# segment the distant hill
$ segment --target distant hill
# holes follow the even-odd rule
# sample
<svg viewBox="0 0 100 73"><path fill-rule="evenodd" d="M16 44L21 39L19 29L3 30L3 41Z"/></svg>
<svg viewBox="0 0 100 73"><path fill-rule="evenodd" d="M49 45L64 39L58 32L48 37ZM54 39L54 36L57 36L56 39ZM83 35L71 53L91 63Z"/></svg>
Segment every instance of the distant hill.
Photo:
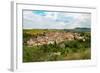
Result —
<svg viewBox="0 0 100 73"><path fill-rule="evenodd" d="M90 32L91 30L91 28L84 28L76 27L78 28L70 29L63 29L66 31L78 32Z"/></svg>
<svg viewBox="0 0 100 73"><path fill-rule="evenodd" d="M86 32L90 32L92 30L89 28L76 28L73 30L77 31Z"/></svg>

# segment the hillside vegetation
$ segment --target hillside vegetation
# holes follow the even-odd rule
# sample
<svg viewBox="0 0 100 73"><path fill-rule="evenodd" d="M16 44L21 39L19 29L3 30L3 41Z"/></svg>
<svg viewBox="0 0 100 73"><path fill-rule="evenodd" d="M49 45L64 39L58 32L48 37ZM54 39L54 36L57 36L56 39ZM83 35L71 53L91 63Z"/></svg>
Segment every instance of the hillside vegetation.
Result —
<svg viewBox="0 0 100 73"><path fill-rule="evenodd" d="M49 29L33 29L25 30L24 28L23 33L23 62L33 62L50 61L54 61L71 60L80 60L91 59L91 36L90 32L77 32L61 30L51 29L47 30Z"/></svg>

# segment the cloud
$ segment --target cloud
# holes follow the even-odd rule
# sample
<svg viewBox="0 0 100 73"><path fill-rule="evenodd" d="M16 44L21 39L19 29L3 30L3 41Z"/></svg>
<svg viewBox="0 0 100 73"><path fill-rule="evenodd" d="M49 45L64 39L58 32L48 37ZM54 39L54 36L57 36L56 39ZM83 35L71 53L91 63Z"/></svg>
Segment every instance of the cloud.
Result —
<svg viewBox="0 0 100 73"><path fill-rule="evenodd" d="M23 11L23 28L26 29L33 29L31 28L38 29L69 29L79 27L86 27L90 28L91 22L91 14L85 13L75 13L61 12L52 12L42 11L38 10L40 11Z"/></svg>
<svg viewBox="0 0 100 73"><path fill-rule="evenodd" d="M62 28L66 25L63 23L54 21L53 19L44 17L42 16L36 15L28 12L27 15L25 12L26 15L23 16L23 28L29 29L32 28L39 29L37 28L42 29L55 29L59 28L60 29L64 29ZM29 13L29 14L28 15L28 13Z"/></svg>

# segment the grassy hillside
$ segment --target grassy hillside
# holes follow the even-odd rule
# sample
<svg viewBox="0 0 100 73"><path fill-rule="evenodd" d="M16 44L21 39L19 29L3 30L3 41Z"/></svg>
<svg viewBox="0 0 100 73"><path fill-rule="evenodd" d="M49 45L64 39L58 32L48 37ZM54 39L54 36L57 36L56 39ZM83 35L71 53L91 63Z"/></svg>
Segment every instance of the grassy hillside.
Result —
<svg viewBox="0 0 100 73"><path fill-rule="evenodd" d="M91 57L91 37L90 32L75 32L78 33L82 36L84 36L86 40L85 41L79 40L72 40L70 41L66 40L59 43L54 42L53 44L46 44L34 46L29 46L25 43L27 43L27 39L28 40L31 38L37 38L35 37L43 35L49 32L65 32L64 30L60 30L52 29L54 30L42 29L31 29L25 30L24 28L23 33L23 62L34 62L49 61L57 61L61 60L59 61L64 60L78 60L82 59L80 60L90 59Z"/></svg>

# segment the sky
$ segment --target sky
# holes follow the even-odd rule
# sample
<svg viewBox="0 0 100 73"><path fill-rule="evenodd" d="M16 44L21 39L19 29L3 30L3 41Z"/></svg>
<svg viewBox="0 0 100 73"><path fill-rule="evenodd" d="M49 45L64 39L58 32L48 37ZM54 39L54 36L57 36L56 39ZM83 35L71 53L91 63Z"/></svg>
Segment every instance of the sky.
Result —
<svg viewBox="0 0 100 73"><path fill-rule="evenodd" d="M91 26L91 14L89 13L82 13L68 12L58 12L50 11L36 10L31 11L33 10L24 10L23 13L23 29L73 29L78 27L83 28L90 28Z"/></svg>

